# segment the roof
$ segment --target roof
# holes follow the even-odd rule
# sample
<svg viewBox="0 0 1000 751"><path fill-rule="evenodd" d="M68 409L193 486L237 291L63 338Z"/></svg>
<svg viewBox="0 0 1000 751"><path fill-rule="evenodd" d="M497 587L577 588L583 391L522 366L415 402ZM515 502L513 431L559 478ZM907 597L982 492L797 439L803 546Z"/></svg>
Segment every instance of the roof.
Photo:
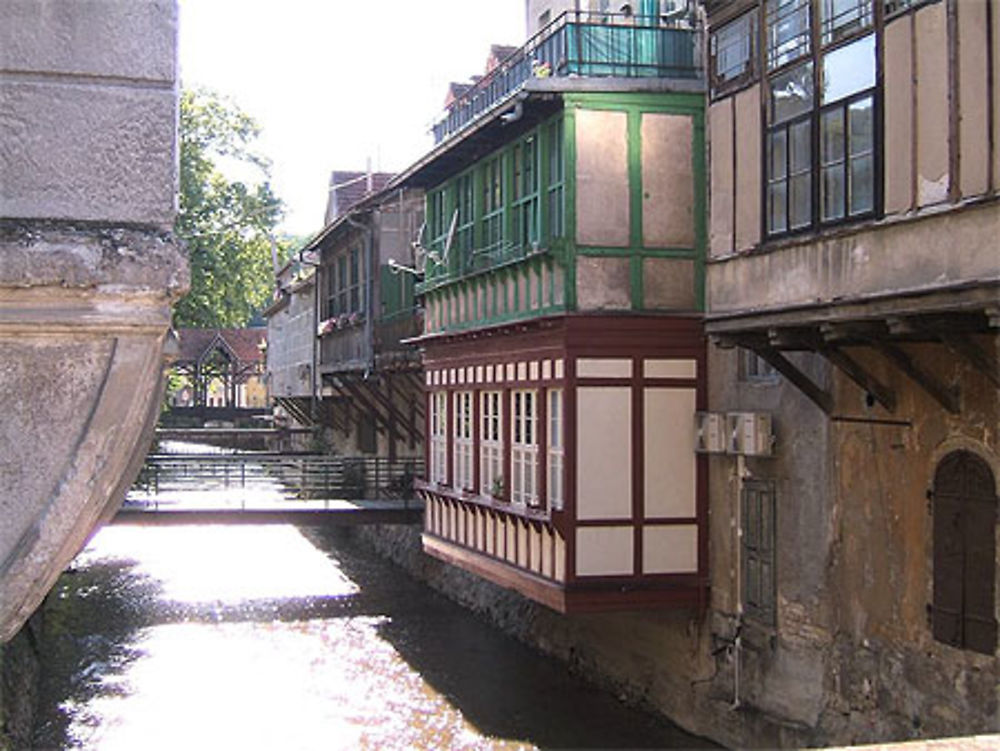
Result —
<svg viewBox="0 0 1000 751"><path fill-rule="evenodd" d="M178 329L179 351L177 361L192 362L202 359L208 352L221 346L229 351L241 362L263 362L264 356L259 345L267 340L267 329L262 327L252 328L186 328Z"/></svg>
<svg viewBox="0 0 1000 751"><path fill-rule="evenodd" d="M486 72L489 73L495 67L501 63L521 48L517 46L492 44L490 48L490 51L486 66Z"/></svg>
<svg viewBox="0 0 1000 751"><path fill-rule="evenodd" d="M350 209L368 196L381 191L393 177L393 173L354 171L345 171L335 170L331 174L328 205L324 224L328 224L339 216L347 213Z"/></svg>

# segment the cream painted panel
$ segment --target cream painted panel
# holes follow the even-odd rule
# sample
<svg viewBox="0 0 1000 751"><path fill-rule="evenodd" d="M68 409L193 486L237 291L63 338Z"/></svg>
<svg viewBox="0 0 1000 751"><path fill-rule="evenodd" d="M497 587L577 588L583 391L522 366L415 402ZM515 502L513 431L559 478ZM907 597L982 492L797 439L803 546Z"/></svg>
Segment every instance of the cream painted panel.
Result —
<svg viewBox="0 0 1000 751"><path fill-rule="evenodd" d="M547 577L554 578L553 559L553 533L547 528L543 530L541 556L541 574Z"/></svg>
<svg viewBox="0 0 1000 751"><path fill-rule="evenodd" d="M566 578L567 550L565 541L562 536L557 534L555 541L555 559L554 564L555 568L554 573L554 578L560 582L564 582Z"/></svg>
<svg viewBox="0 0 1000 751"><path fill-rule="evenodd" d="M577 486L577 519L631 518L632 506L632 486L631 389L627 387L577 387Z"/></svg>
<svg viewBox="0 0 1000 751"><path fill-rule="evenodd" d="M959 39L959 90L960 94L959 133L959 152L961 160L959 169L960 191L963 197L981 195L989 189L989 108L988 87L989 61L984 53L988 45L987 33L988 25L987 0L964 0L957 4Z"/></svg>
<svg viewBox="0 0 1000 751"><path fill-rule="evenodd" d="M517 564L523 568L528 568L528 531L524 524L516 522L517 541Z"/></svg>
<svg viewBox="0 0 1000 751"><path fill-rule="evenodd" d="M632 359L597 358L577 358L577 378L632 378Z"/></svg>
<svg viewBox="0 0 1000 751"><path fill-rule="evenodd" d="M517 564L516 530L514 520L508 519L505 523L506 547L506 557L507 561Z"/></svg>
<svg viewBox="0 0 1000 751"><path fill-rule="evenodd" d="M694 196L693 147L693 120L690 116L653 113L644 113L641 118L641 152L643 199L642 209L643 243L645 247L694 247Z"/></svg>
<svg viewBox="0 0 1000 751"><path fill-rule="evenodd" d="M576 529L576 572L578 576L631 575L634 571L633 549L634 545L634 536L632 527L592 527Z"/></svg>
<svg viewBox="0 0 1000 751"><path fill-rule="evenodd" d="M733 252L734 230L734 194L733 131L734 125L733 98L729 97L710 106L708 116L709 120L710 148L710 251L712 255L723 255Z"/></svg>
<svg viewBox="0 0 1000 751"><path fill-rule="evenodd" d="M576 130L576 180L577 242L586 245L625 247L629 244L629 204L627 115L623 112L578 109L575 114Z"/></svg>
<svg viewBox="0 0 1000 751"><path fill-rule="evenodd" d="M917 78L917 205L924 206L947 201L949 188L949 107L946 2L921 7L916 13L916 32L917 44L915 49Z"/></svg>
<svg viewBox="0 0 1000 751"><path fill-rule="evenodd" d="M697 573L698 555L697 525L673 525L671 526L647 526L643 528L643 553L642 558L643 574Z"/></svg>
<svg viewBox="0 0 1000 751"><path fill-rule="evenodd" d="M644 393L644 514L646 518L695 517L696 471L693 428L695 408L695 389L645 388Z"/></svg>
<svg viewBox="0 0 1000 751"><path fill-rule="evenodd" d="M529 565L530 569L536 573L542 574L542 532L532 527L529 531L530 537L530 558Z"/></svg>
<svg viewBox="0 0 1000 751"><path fill-rule="evenodd" d="M884 140L885 164L885 213L901 213L911 210L913 203L913 109L914 104L912 31L913 15L907 14L888 24L885 34L884 74L885 132L891 136Z"/></svg>
<svg viewBox="0 0 1000 751"><path fill-rule="evenodd" d="M646 359L643 363L643 377L648 378L697 378L697 362L693 359Z"/></svg>
<svg viewBox="0 0 1000 751"><path fill-rule="evenodd" d="M756 84L734 96L735 114L735 126L737 143L736 152L735 245L738 252L756 246L760 241L762 206L761 189L762 177L760 85Z"/></svg>
<svg viewBox="0 0 1000 751"><path fill-rule="evenodd" d="M493 516L488 514L486 520L486 526L485 549L488 554L494 554L495 550L495 545L494 545L496 530L495 518Z"/></svg>

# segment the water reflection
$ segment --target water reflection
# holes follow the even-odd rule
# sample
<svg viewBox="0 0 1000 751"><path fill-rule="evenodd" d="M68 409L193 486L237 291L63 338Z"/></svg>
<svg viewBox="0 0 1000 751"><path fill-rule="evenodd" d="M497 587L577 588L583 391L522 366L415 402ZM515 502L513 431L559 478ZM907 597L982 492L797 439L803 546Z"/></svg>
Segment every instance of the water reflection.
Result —
<svg viewBox="0 0 1000 751"><path fill-rule="evenodd" d="M532 653L381 561L367 556L334 531L301 532L291 527L204 527L108 527L99 533L50 595L46 629L47 673L37 747L121 749L514 748L533 747L687 747L697 741L649 717L626 710L607 695L571 680L562 666Z"/></svg>

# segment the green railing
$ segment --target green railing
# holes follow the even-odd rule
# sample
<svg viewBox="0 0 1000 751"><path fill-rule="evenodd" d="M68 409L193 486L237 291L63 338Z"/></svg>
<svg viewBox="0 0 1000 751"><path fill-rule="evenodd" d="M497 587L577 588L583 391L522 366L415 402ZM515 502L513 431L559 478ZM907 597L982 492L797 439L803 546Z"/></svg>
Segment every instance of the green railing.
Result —
<svg viewBox="0 0 1000 751"><path fill-rule="evenodd" d="M581 11L567 11L537 33L525 44L456 99L432 129L437 144L457 134L481 116L496 109L512 98L530 79L548 77L699 78L704 72L699 50L699 29L690 18L669 19L659 15L616 14Z"/></svg>

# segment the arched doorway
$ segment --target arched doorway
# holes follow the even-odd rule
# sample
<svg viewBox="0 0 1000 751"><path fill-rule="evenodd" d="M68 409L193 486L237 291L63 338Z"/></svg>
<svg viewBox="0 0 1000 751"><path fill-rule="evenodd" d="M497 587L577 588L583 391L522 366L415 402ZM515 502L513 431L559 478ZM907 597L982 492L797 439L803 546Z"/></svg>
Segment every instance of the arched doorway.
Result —
<svg viewBox="0 0 1000 751"><path fill-rule="evenodd" d="M989 654L996 653L997 629L995 598L997 498L994 474L987 463L972 452L961 450L950 453L941 460L935 472L933 492L933 633L936 640L963 649Z"/></svg>

